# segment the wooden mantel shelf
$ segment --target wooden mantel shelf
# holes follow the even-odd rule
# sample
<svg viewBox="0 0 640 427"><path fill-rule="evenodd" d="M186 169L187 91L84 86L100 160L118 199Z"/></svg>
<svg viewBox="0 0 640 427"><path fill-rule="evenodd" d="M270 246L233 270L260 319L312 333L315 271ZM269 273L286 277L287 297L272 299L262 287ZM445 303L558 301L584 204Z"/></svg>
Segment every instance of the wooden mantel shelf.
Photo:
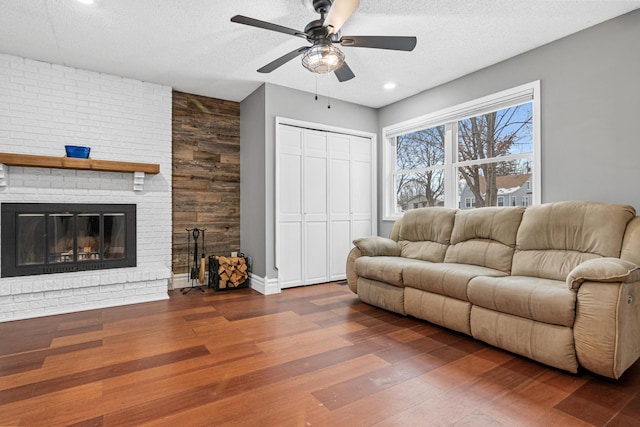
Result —
<svg viewBox="0 0 640 427"><path fill-rule="evenodd" d="M35 155L4 153L0 153L0 164L11 166L36 167L66 169L87 170L113 172L143 172L149 174L158 174L160 170L159 164L115 161L87 159Z"/></svg>

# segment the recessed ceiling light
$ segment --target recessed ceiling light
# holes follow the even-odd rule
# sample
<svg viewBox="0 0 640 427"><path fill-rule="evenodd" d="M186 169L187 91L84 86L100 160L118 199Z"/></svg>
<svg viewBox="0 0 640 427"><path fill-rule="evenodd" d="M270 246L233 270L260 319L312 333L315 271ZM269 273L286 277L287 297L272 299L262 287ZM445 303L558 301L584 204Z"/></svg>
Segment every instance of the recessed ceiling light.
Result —
<svg viewBox="0 0 640 427"><path fill-rule="evenodd" d="M391 90L397 87L396 83L393 82L389 82L383 85L384 89L389 90Z"/></svg>
<svg viewBox="0 0 640 427"><path fill-rule="evenodd" d="M91 5L94 4L95 0L75 0L79 3L87 5Z"/></svg>

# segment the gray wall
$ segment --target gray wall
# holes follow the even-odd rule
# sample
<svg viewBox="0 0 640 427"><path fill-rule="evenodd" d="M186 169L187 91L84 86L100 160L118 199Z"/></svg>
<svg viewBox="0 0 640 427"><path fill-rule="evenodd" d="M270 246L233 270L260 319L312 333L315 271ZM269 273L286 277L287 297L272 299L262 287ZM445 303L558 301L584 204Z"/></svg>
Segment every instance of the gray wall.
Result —
<svg viewBox="0 0 640 427"><path fill-rule="evenodd" d="M254 257L253 273L259 276L270 278L278 277L275 266L275 118L281 117L367 132L376 133L378 128L377 110L371 108L338 100L331 100L331 109L327 109L327 99L321 96L316 102L313 94L267 83L241 102L241 248L246 254ZM251 197L259 190L264 192L258 197ZM256 157L261 157L263 163L259 165Z"/></svg>
<svg viewBox="0 0 640 427"><path fill-rule="evenodd" d="M264 209L266 194L264 179L257 179L265 174L265 116L264 111L266 87L263 85L241 102L240 107L241 116L240 125L240 196L240 224L241 236L240 247L241 251L253 259L253 272L260 272L261 276L265 270L265 226Z"/></svg>
<svg viewBox="0 0 640 427"><path fill-rule="evenodd" d="M629 204L640 210L640 193L637 189L640 178L640 134L633 126L638 123L640 116L640 51L637 44L640 39L640 9L632 12L451 82L390 105L379 110L379 136L383 127L419 116L535 80L541 80L542 201L587 200ZM388 236L392 222L380 221L378 234ZM379 137L378 146L379 170L382 170L382 146L385 142ZM379 207L383 203L379 178Z"/></svg>

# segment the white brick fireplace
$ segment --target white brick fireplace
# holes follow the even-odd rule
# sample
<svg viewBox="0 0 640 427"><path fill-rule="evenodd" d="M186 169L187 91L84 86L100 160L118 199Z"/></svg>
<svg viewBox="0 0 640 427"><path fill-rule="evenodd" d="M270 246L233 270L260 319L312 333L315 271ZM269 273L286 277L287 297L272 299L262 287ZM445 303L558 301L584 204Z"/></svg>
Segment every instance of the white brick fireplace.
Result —
<svg viewBox="0 0 640 427"><path fill-rule="evenodd" d="M90 145L92 159L160 164L160 174L144 176L143 190L134 190L134 173L122 173L0 165L0 203L72 203L135 204L137 208L137 267L4 278L0 278L0 321L13 320L163 299L167 298L168 281L171 276L171 135L172 93L170 87L0 54L0 152L64 157L64 145Z"/></svg>

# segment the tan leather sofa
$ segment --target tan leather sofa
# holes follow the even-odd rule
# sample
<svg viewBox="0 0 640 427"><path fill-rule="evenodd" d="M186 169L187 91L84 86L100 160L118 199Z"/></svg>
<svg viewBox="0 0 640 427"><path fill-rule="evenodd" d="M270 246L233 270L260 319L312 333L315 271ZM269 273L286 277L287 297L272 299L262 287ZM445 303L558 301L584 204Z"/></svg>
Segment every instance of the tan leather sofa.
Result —
<svg viewBox="0 0 640 427"><path fill-rule="evenodd" d="M546 364L575 373L580 366L603 376L618 378L640 357L640 221L633 207L593 202L570 201L537 205L526 208L497 207L460 210L437 207L410 210L394 224L390 238L370 237L356 240L347 260L347 279L350 288L366 303L401 314L413 316L472 336L477 339Z"/></svg>

